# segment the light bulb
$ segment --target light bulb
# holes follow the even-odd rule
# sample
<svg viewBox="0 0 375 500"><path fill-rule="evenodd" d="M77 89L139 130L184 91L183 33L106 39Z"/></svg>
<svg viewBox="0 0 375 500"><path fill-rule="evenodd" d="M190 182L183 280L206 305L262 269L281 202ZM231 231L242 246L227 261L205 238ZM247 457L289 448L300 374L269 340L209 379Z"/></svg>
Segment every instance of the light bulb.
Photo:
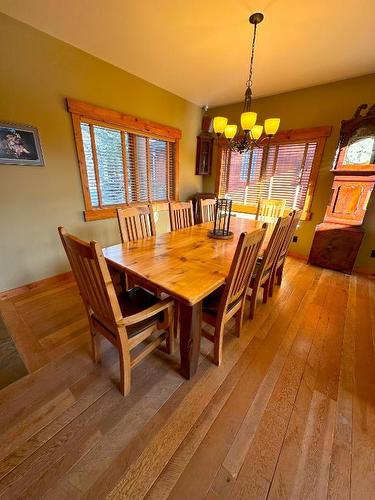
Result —
<svg viewBox="0 0 375 500"><path fill-rule="evenodd" d="M224 133L226 138L229 139L233 139L237 132L237 125L227 125L225 128Z"/></svg>
<svg viewBox="0 0 375 500"><path fill-rule="evenodd" d="M254 125L251 130L251 136L254 140L258 140L262 134L263 130L263 126L261 125Z"/></svg>
<svg viewBox="0 0 375 500"><path fill-rule="evenodd" d="M252 129L254 126L256 122L257 118L257 113L253 112L243 112L241 115L241 126L244 131L248 131Z"/></svg>
<svg viewBox="0 0 375 500"><path fill-rule="evenodd" d="M265 120L264 125L266 135L271 136L275 135L280 125L280 119L278 118L269 118Z"/></svg>
<svg viewBox="0 0 375 500"><path fill-rule="evenodd" d="M219 116L215 117L214 116L213 125L215 134L222 134L224 131L227 124L227 118Z"/></svg>

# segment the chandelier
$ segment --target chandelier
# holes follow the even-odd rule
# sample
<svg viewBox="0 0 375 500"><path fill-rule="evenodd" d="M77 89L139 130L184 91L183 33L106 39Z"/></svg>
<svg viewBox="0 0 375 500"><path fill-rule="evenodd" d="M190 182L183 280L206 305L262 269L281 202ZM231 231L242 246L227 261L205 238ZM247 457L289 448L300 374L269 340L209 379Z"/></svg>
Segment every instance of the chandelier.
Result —
<svg viewBox="0 0 375 500"><path fill-rule="evenodd" d="M262 22L264 15L261 13L254 13L249 18L249 22L254 26L251 50L249 76L246 85L244 104L240 120L243 134L237 133L238 129L237 125L233 124L228 124L228 119L220 116L214 117L213 125L215 134L219 137L223 134L228 141L229 149L235 152L242 153L248 151L254 147L260 147L263 141L268 139L268 144L272 137L276 134L280 124L280 118L269 118L265 120L264 125L256 124L257 117L257 113L251 111L252 93L252 81L255 46L257 25Z"/></svg>

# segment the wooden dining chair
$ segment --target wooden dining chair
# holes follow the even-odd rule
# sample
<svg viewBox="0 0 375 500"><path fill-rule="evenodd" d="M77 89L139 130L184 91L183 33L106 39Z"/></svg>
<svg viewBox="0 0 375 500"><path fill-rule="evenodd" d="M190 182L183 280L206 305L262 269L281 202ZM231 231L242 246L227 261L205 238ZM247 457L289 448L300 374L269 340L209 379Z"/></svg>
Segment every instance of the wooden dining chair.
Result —
<svg viewBox="0 0 375 500"><path fill-rule="evenodd" d="M283 217L286 204L286 200L282 199L259 199L258 202L256 215L256 219L265 222L275 222L278 217Z"/></svg>
<svg viewBox="0 0 375 500"><path fill-rule="evenodd" d="M121 208L117 208L117 217L120 231L121 239L123 243L140 240L152 236L156 234L153 212L151 205L147 206L140 206Z"/></svg>
<svg viewBox="0 0 375 500"><path fill-rule="evenodd" d="M302 214L302 210L294 210L292 213L290 223L283 242L281 246L280 251L275 263L272 273L269 289L269 296L272 297L275 282L280 286L282 282L283 271L285 262L289 248L298 225Z"/></svg>
<svg viewBox="0 0 375 500"><path fill-rule="evenodd" d="M200 215L200 223L204 223L214 221L215 217L216 201L216 199L200 199L199 201Z"/></svg>
<svg viewBox="0 0 375 500"><path fill-rule="evenodd" d="M170 217L171 227L172 231L186 228L194 225L194 219L192 203L190 200L186 202L170 202Z"/></svg>
<svg viewBox="0 0 375 500"><path fill-rule="evenodd" d="M250 282L250 286L247 294L247 298L250 302L250 311L249 315L252 320L254 318L257 301L257 295L261 286L263 289L263 303L267 302L269 292L269 288L273 269L289 226L291 220L291 216L287 217L282 217L278 218L267 246L261 259L257 261L254 274Z"/></svg>
<svg viewBox="0 0 375 500"><path fill-rule="evenodd" d="M130 392L131 384L131 369L156 348L165 340L168 354L174 351L173 316L174 301L170 298L162 300L141 288L134 288L117 296L101 247L97 242L93 241L89 243L67 233L63 227L58 227L59 233L74 275L87 313L92 341L93 360L97 363L100 359L100 341L101 335L111 342L119 351L121 380L120 385L121 393L125 396ZM148 341L147 345L136 356L130 357L131 351L143 341Z"/></svg>
<svg viewBox="0 0 375 500"><path fill-rule="evenodd" d="M225 284L203 300L203 314L202 319L215 328L213 335L203 330L201 334L214 343L214 354L213 359L215 364L220 365L222 360L222 347L225 324L235 315L235 334L239 336L242 328L243 318L246 299L246 294L262 244L266 230L266 223L263 228L251 233L242 233L240 236L230 270Z"/></svg>

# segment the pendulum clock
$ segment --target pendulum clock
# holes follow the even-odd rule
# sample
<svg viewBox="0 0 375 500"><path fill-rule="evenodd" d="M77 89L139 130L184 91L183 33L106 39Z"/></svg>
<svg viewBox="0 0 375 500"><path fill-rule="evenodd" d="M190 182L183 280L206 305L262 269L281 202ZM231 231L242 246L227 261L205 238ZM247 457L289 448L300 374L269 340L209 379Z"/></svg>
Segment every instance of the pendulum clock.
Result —
<svg viewBox="0 0 375 500"><path fill-rule="evenodd" d="M351 274L353 269L356 257L364 235L362 224L370 197L375 184L375 105L368 109L367 113L362 113L369 107L365 104L361 104L351 119L342 121L339 142L332 171L334 175L330 202L327 208L323 222L316 227L314 238L309 257L309 263Z"/></svg>

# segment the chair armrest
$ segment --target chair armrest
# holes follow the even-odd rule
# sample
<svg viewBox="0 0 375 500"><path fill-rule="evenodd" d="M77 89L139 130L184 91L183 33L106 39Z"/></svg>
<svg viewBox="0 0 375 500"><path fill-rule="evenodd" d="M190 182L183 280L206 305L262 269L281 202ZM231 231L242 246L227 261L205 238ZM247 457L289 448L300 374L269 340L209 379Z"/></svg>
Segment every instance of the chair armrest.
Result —
<svg viewBox="0 0 375 500"><path fill-rule="evenodd" d="M173 306L174 304L174 300L170 298L167 298L156 304L138 313L123 318L119 323L120 326L127 326L135 324L156 315L161 312Z"/></svg>

